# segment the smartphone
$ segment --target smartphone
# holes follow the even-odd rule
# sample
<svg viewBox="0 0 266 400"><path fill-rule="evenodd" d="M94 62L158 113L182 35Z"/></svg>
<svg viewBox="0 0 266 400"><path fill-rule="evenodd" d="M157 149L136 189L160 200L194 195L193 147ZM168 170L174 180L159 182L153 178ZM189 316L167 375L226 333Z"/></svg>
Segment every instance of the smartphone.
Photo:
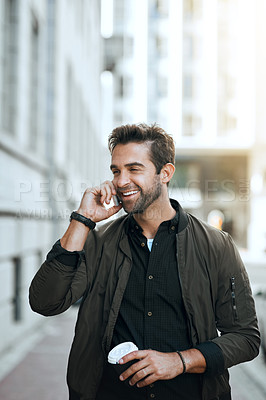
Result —
<svg viewBox="0 0 266 400"><path fill-rule="evenodd" d="M119 205L121 201L117 195L113 195L113 201L115 206L118 206Z"/></svg>

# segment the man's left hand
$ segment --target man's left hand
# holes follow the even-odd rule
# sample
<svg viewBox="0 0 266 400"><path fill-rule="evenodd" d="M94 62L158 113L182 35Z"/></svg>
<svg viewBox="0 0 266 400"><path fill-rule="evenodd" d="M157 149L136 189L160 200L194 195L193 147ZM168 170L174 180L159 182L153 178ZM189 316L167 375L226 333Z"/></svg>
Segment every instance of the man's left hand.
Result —
<svg viewBox="0 0 266 400"><path fill-rule="evenodd" d="M130 385L137 385L137 387L143 387L149 385L158 380L167 380L172 379L183 373L183 365L178 354L176 352L168 353L164 353L152 350L141 350L132 352L122 358L119 363L124 364L133 360L139 360L132 365L120 375L120 380L125 380L131 376L132 376L129 382Z"/></svg>

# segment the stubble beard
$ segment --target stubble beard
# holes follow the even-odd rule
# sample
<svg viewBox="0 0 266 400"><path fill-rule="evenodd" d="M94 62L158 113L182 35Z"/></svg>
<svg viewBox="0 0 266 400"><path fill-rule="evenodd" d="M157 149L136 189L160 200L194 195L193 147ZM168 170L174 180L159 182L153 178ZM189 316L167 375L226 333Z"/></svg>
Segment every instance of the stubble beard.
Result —
<svg viewBox="0 0 266 400"><path fill-rule="evenodd" d="M162 185L160 181L160 176L156 175L153 182L151 187L147 192L143 192L143 191L139 186L138 188L140 192L140 194L139 198L134 205L132 209L127 209L123 203L123 206L124 210L129 214L143 214L151 204L159 198L162 192Z"/></svg>

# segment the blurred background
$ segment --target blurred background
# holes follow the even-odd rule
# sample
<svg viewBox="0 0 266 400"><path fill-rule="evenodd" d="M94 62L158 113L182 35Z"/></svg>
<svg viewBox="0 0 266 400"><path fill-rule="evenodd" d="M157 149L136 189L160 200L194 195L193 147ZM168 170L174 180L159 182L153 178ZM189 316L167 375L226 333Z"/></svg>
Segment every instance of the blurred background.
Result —
<svg viewBox="0 0 266 400"><path fill-rule="evenodd" d="M62 235L67 226L71 211L76 209L85 188L110 178L107 138L112 129L120 124L145 122L158 124L174 137L176 145L176 172L169 189L171 197L176 198L186 210L232 235L247 264L255 293L259 284L266 282L266 222L265 217L266 195L266 23L266 0L0 0L0 325L0 359L17 346L24 338L44 324L44 319L31 312L28 303L28 288L32 278L54 242Z"/></svg>

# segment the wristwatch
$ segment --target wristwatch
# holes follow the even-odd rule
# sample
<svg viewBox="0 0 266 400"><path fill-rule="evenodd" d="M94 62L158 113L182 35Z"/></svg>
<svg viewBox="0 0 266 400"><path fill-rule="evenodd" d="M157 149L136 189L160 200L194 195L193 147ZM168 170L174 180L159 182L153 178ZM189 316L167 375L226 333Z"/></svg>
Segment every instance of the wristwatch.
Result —
<svg viewBox="0 0 266 400"><path fill-rule="evenodd" d="M90 228L90 230L93 230L95 228L96 224L96 223L91 220L92 219L87 218L84 216L80 214L75 211L73 211L70 216L70 222L73 219L84 224L86 226Z"/></svg>

